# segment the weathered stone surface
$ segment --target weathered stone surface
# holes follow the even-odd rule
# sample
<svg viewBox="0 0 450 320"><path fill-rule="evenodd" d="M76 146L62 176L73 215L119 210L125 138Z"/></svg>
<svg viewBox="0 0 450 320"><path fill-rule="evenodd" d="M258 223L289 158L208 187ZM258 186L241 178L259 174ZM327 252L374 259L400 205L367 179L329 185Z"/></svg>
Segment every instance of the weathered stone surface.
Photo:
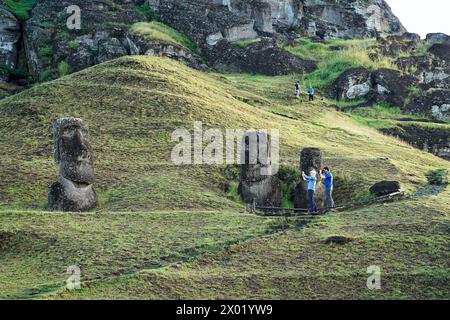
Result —
<svg viewBox="0 0 450 320"><path fill-rule="evenodd" d="M396 60L397 66L404 72L412 74L417 79L418 83L422 89L427 90L431 88L435 88L450 89L450 67L449 63L432 55L427 55L425 56L421 56L403 57Z"/></svg>
<svg viewBox="0 0 450 320"><path fill-rule="evenodd" d="M252 182L241 181L238 188L239 193L243 202L251 204L254 200L257 206L263 206L280 207L282 203L282 191L281 182L276 176L270 176L260 181Z"/></svg>
<svg viewBox="0 0 450 320"><path fill-rule="evenodd" d="M24 30L24 40L30 72L36 80L48 80L58 76L57 70L60 63L65 62L70 66L71 71L78 71L96 64L100 63L126 55L135 55L140 54L164 56L178 60L198 69L202 67L201 58L182 46L162 41L149 39L129 31L131 25L137 22L147 21L146 17L137 10L137 5L142 5L145 1L126 1L116 0L107 2L100 0L87 1L75 0L69 4L79 6L82 14L82 30L68 30L66 26L67 15L65 10L69 3L41 0L32 11L32 18L25 23ZM40 21L46 21L49 26L43 25Z"/></svg>
<svg viewBox="0 0 450 320"><path fill-rule="evenodd" d="M242 160L240 176L240 182L238 190L243 202L252 204L254 200L257 206L281 206L282 198L281 183L279 179L273 175L272 169L271 148L272 148L270 135L263 131L252 131L245 134L242 140L241 157Z"/></svg>
<svg viewBox="0 0 450 320"><path fill-rule="evenodd" d="M326 202L325 189L323 184L320 178L320 172L324 166L323 163L323 155L321 150L317 148L306 148L302 150L300 157L300 171L304 171L307 175L314 169L317 173L317 181L316 188L315 197L316 207L321 208L326 207ZM307 189L307 183L302 180L296 187L294 193L294 206L297 208L301 208L305 209L309 208L309 201Z"/></svg>
<svg viewBox="0 0 450 320"><path fill-rule="evenodd" d="M158 48L148 49L143 41L134 41L135 37L129 33L129 28L133 23L146 21L147 17L136 8L146 1L150 3L160 21L182 32L197 45L202 54L212 58L211 65L227 71L261 72L264 74L275 75L301 71L313 67L311 62L305 63L279 48L264 46L241 49L222 46L233 57L244 57L242 62L226 57L216 47L225 39L230 41L254 39L258 37L276 35L275 31L285 32L292 28L299 28L325 38L344 38L365 37L404 32L403 28L383 0L360 0L337 3L332 0L315 1L287 0L114 0L110 1L98 0L87 1L75 0L69 3L65 1L41 0L31 12L31 18L24 24L23 38L30 74L38 81L50 80L59 76L58 67L63 63L69 64L71 71L77 71L96 64L125 55L136 54L140 52L166 56L183 61L196 68L201 67L201 59L191 52L186 54L176 47L170 48L163 43ZM82 30L67 30L66 21L69 15L66 11L67 5L76 5L81 8L82 18Z"/></svg>
<svg viewBox="0 0 450 320"><path fill-rule="evenodd" d="M0 6L0 66L7 67L5 68L15 69L17 65L18 55L18 45L21 34L20 25L18 20L9 12L4 8ZM0 81L9 81L9 74L6 72L0 70Z"/></svg>
<svg viewBox="0 0 450 320"><path fill-rule="evenodd" d="M432 90L434 91L414 95L410 98L411 102L406 106L406 110L412 113L429 115L438 121L446 122L450 121L450 93L445 90Z"/></svg>
<svg viewBox="0 0 450 320"><path fill-rule="evenodd" d="M416 50L418 46L421 42L421 37L417 34L405 32L405 33L397 35L390 35L386 37L378 37L378 41L381 53L384 55L394 57L399 55L404 52L412 52Z"/></svg>
<svg viewBox="0 0 450 320"><path fill-rule="evenodd" d="M337 80L335 86L335 96L337 100L357 100L366 97L372 88L371 75L370 71L364 68L355 68L345 71Z"/></svg>
<svg viewBox="0 0 450 320"><path fill-rule="evenodd" d="M415 79L411 76L407 76L403 75L398 71L390 69L380 69L373 72L363 68L354 68L346 71L338 78L332 91L332 96L339 100L345 100L349 101L354 100L365 99L371 102L387 102L395 106L403 107L409 94L408 88L415 83Z"/></svg>
<svg viewBox="0 0 450 320"><path fill-rule="evenodd" d="M225 38L229 41L249 40L254 39L258 37L258 35L254 29L254 23L253 21L248 23L240 25L230 27L225 29L223 33Z"/></svg>
<svg viewBox="0 0 450 320"><path fill-rule="evenodd" d="M142 55L166 57L185 63L191 67L200 70L206 70L207 66L203 62L200 57L184 47L180 45L173 43L162 41L149 41L140 35L130 34L126 40L128 41L127 47L130 48L130 53L133 55Z"/></svg>
<svg viewBox="0 0 450 320"><path fill-rule="evenodd" d="M433 54L433 55L446 62L450 62L450 44L433 44L429 49L428 51Z"/></svg>
<svg viewBox="0 0 450 320"><path fill-rule="evenodd" d="M382 181L375 184L369 189L370 193L376 196L382 196L386 195L400 191L401 187L399 182L397 181Z"/></svg>
<svg viewBox="0 0 450 320"><path fill-rule="evenodd" d="M430 33L426 35L426 41L433 44L439 43L437 44L450 44L450 36L446 34L442 33Z"/></svg>
<svg viewBox="0 0 450 320"><path fill-rule="evenodd" d="M96 203L96 195L92 185L95 179L93 151L88 139L88 132L81 119L75 118L61 118L56 120L53 126L53 134L55 149L55 161L60 167L59 173L60 175L59 180L51 186L48 198L50 210L65 211L82 211L89 210L95 207Z"/></svg>
<svg viewBox="0 0 450 320"><path fill-rule="evenodd" d="M60 177L60 181L54 183L50 188L48 199L49 203L49 210L53 211L76 212L88 211L94 209L97 203L97 197L93 186L88 184L79 184L64 178Z"/></svg>
<svg viewBox="0 0 450 320"><path fill-rule="evenodd" d="M394 136L412 145L417 148L430 153L447 160L450 160L450 126L434 127L415 125L403 125L401 124L392 128L386 128L378 129L382 132L389 135Z"/></svg>
<svg viewBox="0 0 450 320"><path fill-rule="evenodd" d="M392 12L390 8L385 1L379 0L367 0L341 1L337 2L333 0L306 0L301 2L300 10L301 14L296 16L300 21L301 26L307 30L311 22L314 22L316 35L324 39L328 39L341 38L345 39L374 37L378 35L401 34L406 31L398 19Z"/></svg>
<svg viewBox="0 0 450 320"><path fill-rule="evenodd" d="M55 149L55 162L60 165L60 175L65 178L78 183L92 184L95 180L94 171L94 161L92 148L89 142L88 132L81 119L73 118L61 118L54 122L53 133Z"/></svg>
<svg viewBox="0 0 450 320"><path fill-rule="evenodd" d="M414 84L415 81L413 77L407 75L403 75L398 71L390 69L380 69L373 72L371 76L372 80L372 87L376 94L375 97L376 101L381 102L385 101L389 103L394 106L403 107L407 98L409 94L409 87Z"/></svg>
<svg viewBox="0 0 450 320"><path fill-rule="evenodd" d="M310 72L316 69L316 63L312 61L300 59L292 54L280 48L270 39L264 39L259 42L244 47L230 43L226 41L221 41L213 48L208 53L208 58L212 66L220 70L232 72L245 72L275 76L301 72Z"/></svg>

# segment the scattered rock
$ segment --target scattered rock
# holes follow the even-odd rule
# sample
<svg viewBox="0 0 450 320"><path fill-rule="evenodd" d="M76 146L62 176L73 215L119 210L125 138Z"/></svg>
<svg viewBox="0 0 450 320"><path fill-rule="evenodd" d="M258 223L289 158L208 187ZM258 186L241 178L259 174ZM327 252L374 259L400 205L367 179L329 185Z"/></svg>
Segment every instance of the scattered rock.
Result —
<svg viewBox="0 0 450 320"><path fill-rule="evenodd" d="M410 73L417 79L419 85L423 90L427 90L431 88L435 88L450 89L450 65L445 61L433 55L430 54L425 56L421 56L403 57L396 60L396 64L403 72Z"/></svg>
<svg viewBox="0 0 450 320"><path fill-rule="evenodd" d="M442 33L430 33L426 35L426 41L433 44L450 44L450 36L446 34Z"/></svg>
<svg viewBox="0 0 450 320"><path fill-rule="evenodd" d="M338 100L342 100L347 101L365 99L371 102L387 102L395 106L403 107L409 94L409 88L415 81L414 77L402 75L399 71L388 69L381 69L371 72L364 68L355 68L346 71L337 79L331 94Z"/></svg>
<svg viewBox="0 0 450 320"><path fill-rule="evenodd" d="M331 236L327 238L325 242L327 244L337 244L341 245L349 243L350 242L354 240L350 238L345 236Z"/></svg>
<svg viewBox="0 0 450 320"><path fill-rule="evenodd" d="M433 90L433 91L422 93L416 94L411 97L411 102L406 106L406 110L412 113L428 115L437 121L446 122L450 121L450 93L446 90Z"/></svg>
<svg viewBox="0 0 450 320"><path fill-rule="evenodd" d="M400 35L390 35L386 37L380 37L377 39L379 44L379 48L382 55L395 57L399 55L404 52L414 52L417 48L421 41L421 37L417 34L406 32Z"/></svg>
<svg viewBox="0 0 450 320"><path fill-rule="evenodd" d="M346 71L341 75L340 75L335 84L335 93L333 94L337 100L358 100L366 97L372 88L371 75L370 71L364 68L354 68Z"/></svg>
<svg viewBox="0 0 450 320"><path fill-rule="evenodd" d="M435 155L447 160L450 160L450 128L446 126L440 127L432 127L416 125L403 125L401 124L392 128L384 128L378 129L382 132L389 135L394 136L403 140L417 148Z"/></svg>
<svg viewBox="0 0 450 320"><path fill-rule="evenodd" d="M432 53L435 56L444 61L448 63L450 60L450 44L433 44L428 50L428 52Z"/></svg>
<svg viewBox="0 0 450 320"><path fill-rule="evenodd" d="M268 39L264 39L259 42L244 47L236 45L224 40L220 41L217 45L208 52L208 58L212 66L219 70L231 72L244 72L274 76L279 75L285 75L293 73L306 72L311 72L316 69L316 63L312 61L300 59L294 55L278 47L275 43Z"/></svg>
<svg viewBox="0 0 450 320"><path fill-rule="evenodd" d="M386 195L400 191L401 187L399 182L397 181L382 181L375 184L369 189L370 193L376 196L382 196Z"/></svg>
<svg viewBox="0 0 450 320"><path fill-rule="evenodd" d="M407 98L409 94L409 90L410 86L414 84L415 80L412 76L407 75L403 75L398 71L384 68L374 71L371 76L372 86L375 95L372 99L376 100L377 102L381 102L385 101L389 103L394 106L403 107Z"/></svg>

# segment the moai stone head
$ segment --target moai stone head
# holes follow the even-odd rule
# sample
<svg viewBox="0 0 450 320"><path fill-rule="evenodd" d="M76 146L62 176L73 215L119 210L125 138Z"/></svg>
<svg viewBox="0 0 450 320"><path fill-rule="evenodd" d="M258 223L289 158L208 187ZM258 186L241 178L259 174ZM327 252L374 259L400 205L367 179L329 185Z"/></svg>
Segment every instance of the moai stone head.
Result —
<svg viewBox="0 0 450 320"><path fill-rule="evenodd" d="M270 135L264 131L249 131L244 134L241 143L241 180L250 182L255 181L260 181L272 175L271 165L271 142Z"/></svg>
<svg viewBox="0 0 450 320"><path fill-rule="evenodd" d="M306 148L302 150L300 158L300 163L301 171L304 171L308 175L312 172L310 171L315 171L317 175L323 167L323 155L321 150L317 148Z"/></svg>
<svg viewBox="0 0 450 320"><path fill-rule="evenodd" d="M69 117L64 117L55 121L53 125L53 133L55 148L55 160L60 166L60 175L64 178L77 183L84 184L91 184L95 181L94 168L94 161L92 148L88 140L88 132L81 119Z"/></svg>
<svg viewBox="0 0 450 320"><path fill-rule="evenodd" d="M321 150L317 148L306 148L302 150L300 158L300 167L301 171L304 171L307 175L311 175L315 172L316 178L320 178L319 172L323 167L323 154ZM309 207L308 186L307 182L302 180L296 187L294 193L294 206L297 208L301 208L305 209ZM319 208L325 207L326 203L325 201L326 199L324 187L323 182L322 184L319 179L316 186L315 195L315 199L316 203Z"/></svg>

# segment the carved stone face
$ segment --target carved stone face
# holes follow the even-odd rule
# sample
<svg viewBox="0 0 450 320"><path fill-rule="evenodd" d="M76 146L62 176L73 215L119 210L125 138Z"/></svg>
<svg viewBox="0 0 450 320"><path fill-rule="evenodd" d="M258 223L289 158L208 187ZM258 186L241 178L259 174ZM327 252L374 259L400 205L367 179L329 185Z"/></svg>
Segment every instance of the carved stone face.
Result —
<svg viewBox="0 0 450 320"><path fill-rule="evenodd" d="M247 132L243 137L241 144L241 162L242 160L241 169L241 181L253 182L260 181L271 175L271 140L270 135L262 131L253 131L251 132Z"/></svg>
<svg viewBox="0 0 450 320"><path fill-rule="evenodd" d="M91 184L95 181L94 168L94 161L92 148L88 140L88 132L81 119L73 118L61 118L54 123L53 130L55 146L55 161L60 164L60 175L68 180L82 184Z"/></svg>
<svg viewBox="0 0 450 320"><path fill-rule="evenodd" d="M301 151L300 165L300 169L306 173L310 173L311 175L311 171L319 172L322 167L323 169L323 155L321 150L316 148L306 148Z"/></svg>

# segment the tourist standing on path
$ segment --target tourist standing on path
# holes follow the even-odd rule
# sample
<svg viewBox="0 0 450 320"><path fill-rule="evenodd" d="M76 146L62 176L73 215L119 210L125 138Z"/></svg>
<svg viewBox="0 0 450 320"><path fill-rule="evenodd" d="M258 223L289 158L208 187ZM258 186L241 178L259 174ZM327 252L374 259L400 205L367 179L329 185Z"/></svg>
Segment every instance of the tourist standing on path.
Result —
<svg viewBox="0 0 450 320"><path fill-rule="evenodd" d="M299 98L300 96L300 84L298 79L295 84L295 94L296 98Z"/></svg>
<svg viewBox="0 0 450 320"><path fill-rule="evenodd" d="M325 191L329 207L331 209L335 208L335 204L332 196L333 188L333 175L331 172L329 167L324 167L321 173L321 177L326 180L325 181Z"/></svg>
<svg viewBox="0 0 450 320"><path fill-rule="evenodd" d="M315 193L317 178L317 173L315 170L311 170L310 175L311 176L307 176L303 170L302 172L302 176L305 181L307 181L308 185L307 187L310 206L310 212L313 214L317 214L317 210L318 211L316 206L314 197Z"/></svg>
<svg viewBox="0 0 450 320"><path fill-rule="evenodd" d="M311 85L308 90L309 97L309 101L314 101L314 95L315 91L313 87Z"/></svg>

